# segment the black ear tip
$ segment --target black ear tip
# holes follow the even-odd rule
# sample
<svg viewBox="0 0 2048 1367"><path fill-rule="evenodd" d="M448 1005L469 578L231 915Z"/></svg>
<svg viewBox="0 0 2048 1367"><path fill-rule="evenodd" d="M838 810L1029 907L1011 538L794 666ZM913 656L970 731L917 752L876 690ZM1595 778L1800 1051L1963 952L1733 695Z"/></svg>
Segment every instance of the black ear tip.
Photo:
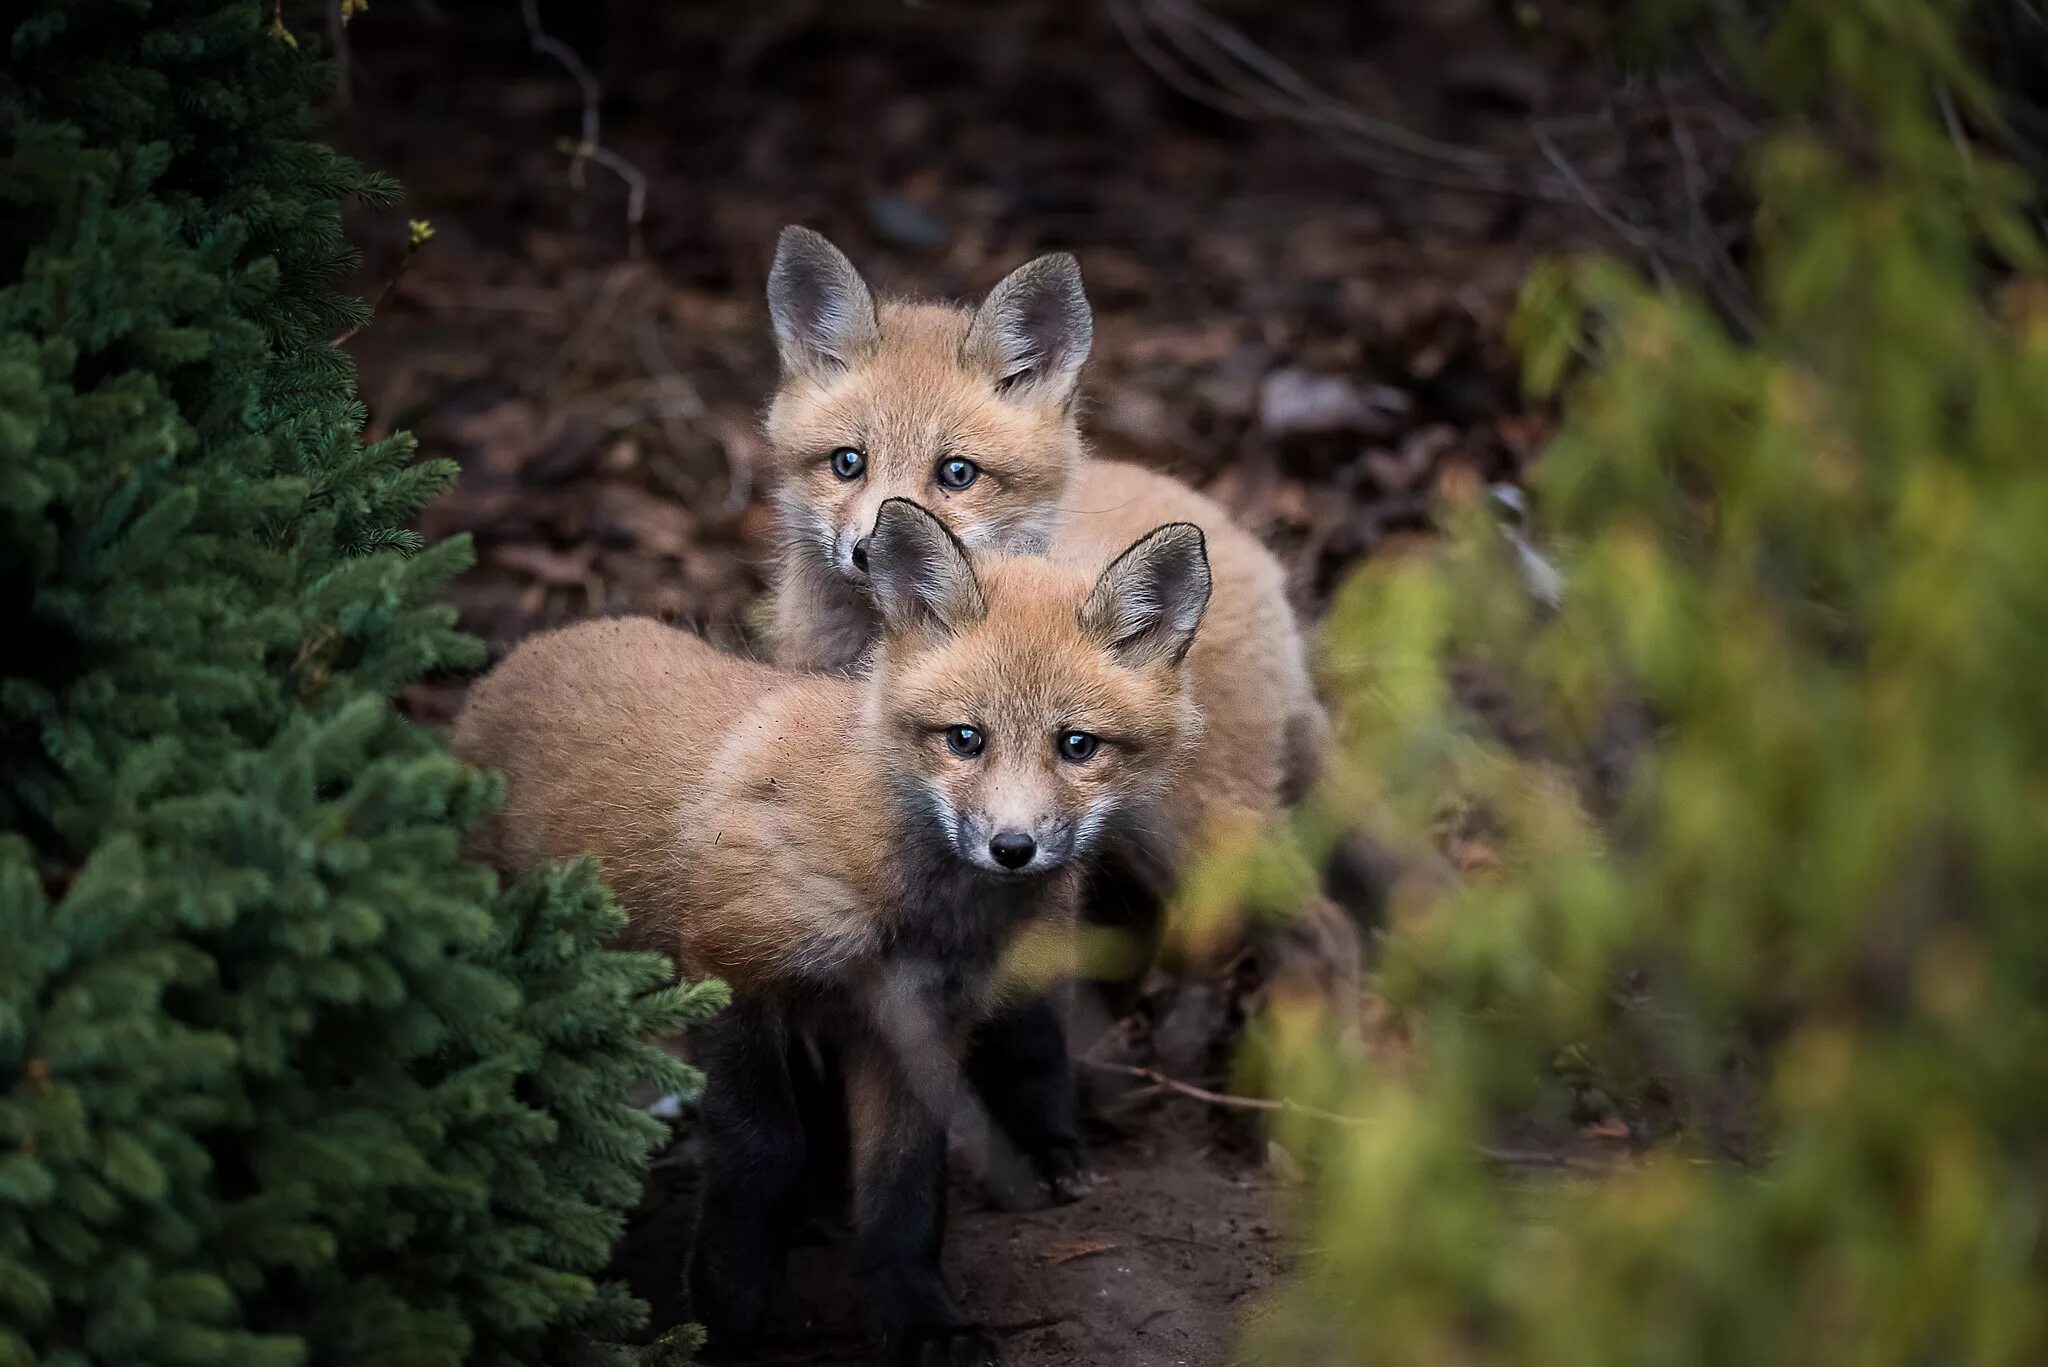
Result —
<svg viewBox="0 0 2048 1367"><path fill-rule="evenodd" d="M914 526L926 524L943 528L943 523L932 513L922 505L907 497L896 496L886 499L878 508L874 529L876 535L881 535L888 526L906 530Z"/></svg>
<svg viewBox="0 0 2048 1367"><path fill-rule="evenodd" d="M798 224L791 224L784 227L778 235L774 262L778 269L792 269L801 266L821 266L844 259L844 254L827 238L814 230Z"/></svg>
<svg viewBox="0 0 2048 1367"><path fill-rule="evenodd" d="M901 520L909 515L909 510L916 506L909 499L901 497L892 497L883 501L877 511L874 524L874 533L878 535L887 527Z"/></svg>
<svg viewBox="0 0 2048 1367"><path fill-rule="evenodd" d="M1064 294L1071 300L1085 306L1086 298L1080 264L1075 254L1069 251L1059 251L1041 256L1033 265L1032 276L1042 286L1054 289Z"/></svg>
<svg viewBox="0 0 2048 1367"><path fill-rule="evenodd" d="M1162 525L1151 534L1162 544L1185 548L1207 564L1206 534L1199 525L1189 522L1177 522Z"/></svg>

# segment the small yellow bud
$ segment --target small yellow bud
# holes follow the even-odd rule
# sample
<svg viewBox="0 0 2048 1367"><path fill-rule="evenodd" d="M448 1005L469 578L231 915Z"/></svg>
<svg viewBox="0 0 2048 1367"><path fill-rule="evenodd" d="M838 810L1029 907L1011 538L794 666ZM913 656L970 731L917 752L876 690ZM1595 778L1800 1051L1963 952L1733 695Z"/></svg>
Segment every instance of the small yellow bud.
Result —
<svg viewBox="0 0 2048 1367"><path fill-rule="evenodd" d="M435 237L435 230L430 221L422 219L409 220L409 246L416 249Z"/></svg>

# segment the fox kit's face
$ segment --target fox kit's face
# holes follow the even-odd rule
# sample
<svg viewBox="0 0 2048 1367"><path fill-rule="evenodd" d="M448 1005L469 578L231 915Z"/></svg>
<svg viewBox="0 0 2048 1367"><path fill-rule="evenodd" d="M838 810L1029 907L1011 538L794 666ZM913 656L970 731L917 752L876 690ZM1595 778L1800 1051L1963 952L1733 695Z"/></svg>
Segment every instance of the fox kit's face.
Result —
<svg viewBox="0 0 2048 1367"><path fill-rule="evenodd" d="M1199 730L1182 663L1209 596L1209 574L1201 533L1189 524L1171 524L1141 539L1096 580L1046 560L983 557L971 565L961 544L927 513L899 500L881 510L868 556L884 623L882 652L870 689L871 719L887 747L897 797L934 840L959 859L997 877L1028 877L1048 872L1090 852L1102 835L1163 790Z"/></svg>
<svg viewBox="0 0 2048 1367"><path fill-rule="evenodd" d="M890 498L910 499L928 509L969 548L1022 553L1044 550L1069 473L1082 454L1072 404L1079 372L1092 340L1092 324L1073 257L1062 254L1035 259L1001 282L977 310L901 301L878 306L866 284L842 254L817 234L793 228L783 232L768 292L785 375L766 423L779 477L779 502L788 549L807 569L857 585L867 579L868 544L880 506Z"/></svg>

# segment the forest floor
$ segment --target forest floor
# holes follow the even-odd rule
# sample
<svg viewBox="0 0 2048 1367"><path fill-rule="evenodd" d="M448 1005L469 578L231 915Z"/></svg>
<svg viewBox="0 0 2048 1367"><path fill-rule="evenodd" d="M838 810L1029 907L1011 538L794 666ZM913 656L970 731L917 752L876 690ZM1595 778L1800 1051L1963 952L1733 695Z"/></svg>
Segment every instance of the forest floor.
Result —
<svg viewBox="0 0 2048 1367"><path fill-rule="evenodd" d="M1289 1264L1279 1200L1286 1180L1243 1156L1211 1130L1198 1103L1177 1100L1138 1111L1121 1133L1095 1126L1097 1185L1082 1202L1023 1213L996 1209L956 1164L946 1244L946 1266L960 1301L1002 1335L1009 1367L1221 1367L1238 1336L1239 1326ZM787 1313L761 1366L868 1362L871 1347L860 1319L859 1292L843 1236L815 1237L792 1255ZM696 1171L687 1142L657 1166L646 1201L623 1246L621 1264L637 1294L654 1306L657 1328L688 1318L675 1281L689 1245Z"/></svg>
<svg viewBox="0 0 2048 1367"><path fill-rule="evenodd" d="M756 421L776 375L761 290L777 230L798 221L832 236L881 289L970 299L1036 251L1078 252L1097 319L1086 425L1097 450L1175 472L1216 496L1281 554L1302 607L1316 613L1348 569L1403 537L1426 533L1433 491L1448 478L1516 481L1547 435L1547 418L1523 410L1507 335L1516 289L1534 260L1584 240L1586 214L1512 194L1477 194L1389 176L1371 144L1285 118L1247 119L1174 89L1154 38L1130 25L1161 6L1014 0L963 8L919 3L540 6L539 18L596 72L601 144L645 180L644 204L603 164L569 165L584 100L560 60L531 50L518 5L392 0L352 24L349 102L334 113L341 145L407 185L405 203L352 217L367 260L358 287L375 299L398 272L409 217L431 219L436 235L400 273L372 325L352 340L373 433L410 428L427 453L461 463L461 485L419 519L427 535L472 534L479 560L451 589L464 623L499 655L533 629L593 614L648 613L738 641L760 590L772 532ZM1102 1185L1082 1204L1037 1214L998 1214L961 1189L947 1255L964 1301L1005 1330L1015 1364L1214 1367L1229 1360L1239 1325L1289 1262L1275 1190L1285 1182L1246 1116L1167 1094L1125 1106L1097 1143ZM1525 156L1528 121L1584 102L1554 42L1499 22L1487 4L1218 6L1312 76L1334 107ZM657 1171L623 1265L663 1321L675 1319L690 1169L686 1144ZM858 1360L840 1248L798 1256L789 1362ZM1240 1000L1226 990L1211 1001L1196 1082L1219 1082ZM413 690L410 707L428 722L452 716L463 681L442 679Z"/></svg>

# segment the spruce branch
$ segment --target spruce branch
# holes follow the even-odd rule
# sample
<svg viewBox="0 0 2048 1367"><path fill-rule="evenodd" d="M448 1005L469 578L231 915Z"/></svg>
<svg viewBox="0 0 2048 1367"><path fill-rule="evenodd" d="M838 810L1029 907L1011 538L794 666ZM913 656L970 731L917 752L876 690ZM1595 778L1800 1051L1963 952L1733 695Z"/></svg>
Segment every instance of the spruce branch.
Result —
<svg viewBox="0 0 2048 1367"><path fill-rule="evenodd" d="M404 254L372 304L368 317L353 324L330 342L331 346L340 347L350 340L381 313L394 294L418 253L436 234L431 222L422 218L408 221L408 243Z"/></svg>

